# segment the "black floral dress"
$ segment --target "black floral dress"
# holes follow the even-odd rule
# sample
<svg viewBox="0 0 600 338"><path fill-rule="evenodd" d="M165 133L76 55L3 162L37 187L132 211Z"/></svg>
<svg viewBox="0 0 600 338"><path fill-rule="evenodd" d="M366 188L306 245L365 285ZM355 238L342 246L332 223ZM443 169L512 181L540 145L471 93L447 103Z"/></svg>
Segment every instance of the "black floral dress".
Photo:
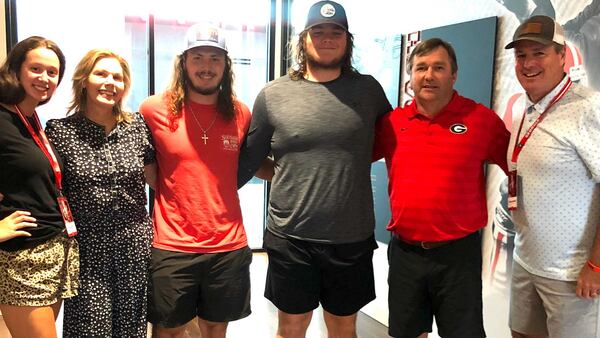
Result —
<svg viewBox="0 0 600 338"><path fill-rule="evenodd" d="M80 250L80 281L79 296L65 300L63 337L146 337L146 314L147 282L152 232L151 222L147 210L147 201L143 168L156 160L150 132L140 114L135 113L133 122L128 123L120 122L107 136L103 127L79 114L62 119L48 121L46 133L64 161L64 191L69 201L77 227Z"/></svg>

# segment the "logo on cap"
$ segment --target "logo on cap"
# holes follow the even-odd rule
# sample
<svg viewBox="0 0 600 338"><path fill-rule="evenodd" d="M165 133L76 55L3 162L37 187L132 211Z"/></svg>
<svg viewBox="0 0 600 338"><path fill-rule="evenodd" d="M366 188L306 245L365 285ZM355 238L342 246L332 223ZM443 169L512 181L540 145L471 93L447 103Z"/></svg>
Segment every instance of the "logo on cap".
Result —
<svg viewBox="0 0 600 338"><path fill-rule="evenodd" d="M222 31L218 27L211 24L202 23L198 23L191 26L188 30L186 37L186 44L182 52L184 52L192 48L205 46L218 48L226 52L227 52L225 37Z"/></svg>
<svg viewBox="0 0 600 338"><path fill-rule="evenodd" d="M527 34L538 34L542 33L542 24L537 22L529 22L531 23L526 23L522 29L520 34L522 35Z"/></svg>
<svg viewBox="0 0 600 338"><path fill-rule="evenodd" d="M211 41L217 43L218 43L219 40L218 35L219 34L217 30L209 27L204 30L200 30L196 32L196 41Z"/></svg>
<svg viewBox="0 0 600 338"><path fill-rule="evenodd" d="M324 17L329 18L334 16L336 11L335 10L334 6L328 3L323 5L320 10L320 14Z"/></svg>

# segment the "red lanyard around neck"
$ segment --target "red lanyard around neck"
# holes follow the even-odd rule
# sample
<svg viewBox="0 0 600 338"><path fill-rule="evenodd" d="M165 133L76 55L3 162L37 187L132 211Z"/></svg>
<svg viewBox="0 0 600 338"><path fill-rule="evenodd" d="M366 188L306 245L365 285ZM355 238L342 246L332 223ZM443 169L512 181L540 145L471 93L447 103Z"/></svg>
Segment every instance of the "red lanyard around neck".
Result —
<svg viewBox="0 0 600 338"><path fill-rule="evenodd" d="M569 77L566 82L560 90L553 98L542 113L540 114L534 122L528 129L519 142L515 144L512 155L511 162L516 164L520 153L532 134L535 129L542 121L545 117L547 112L561 99L562 99L573 83ZM521 120L518 132L516 136L516 140L519 140L520 133L521 133L526 113L524 113Z"/></svg>
<svg viewBox="0 0 600 338"><path fill-rule="evenodd" d="M17 114L25 125L28 131L37 145L47 158L49 161L53 170L55 178L55 183L59 193L62 191L62 174L60 166L52 148L41 126L41 124L36 112L34 110L33 116L38 129L38 133L36 133L33 127L29 121L20 110L16 104L15 107Z"/></svg>

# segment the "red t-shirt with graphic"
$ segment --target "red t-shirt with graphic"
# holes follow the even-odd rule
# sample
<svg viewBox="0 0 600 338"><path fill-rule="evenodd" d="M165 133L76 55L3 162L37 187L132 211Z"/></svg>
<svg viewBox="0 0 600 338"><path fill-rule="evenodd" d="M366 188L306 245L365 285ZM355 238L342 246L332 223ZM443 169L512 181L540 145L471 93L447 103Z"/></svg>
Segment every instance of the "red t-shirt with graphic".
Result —
<svg viewBox="0 0 600 338"><path fill-rule="evenodd" d="M165 95L156 95L148 98L141 104L140 109L152 133L155 145L158 168L153 217L154 223L154 235L153 246L160 249L180 252L197 253L210 253L231 251L247 246L247 239L243 224L237 189L237 174L239 150L249 126L251 115L247 107L242 102L236 102L237 112L234 119L226 121L217 114L216 105L204 105L186 101L180 115L175 117L168 113Z"/></svg>

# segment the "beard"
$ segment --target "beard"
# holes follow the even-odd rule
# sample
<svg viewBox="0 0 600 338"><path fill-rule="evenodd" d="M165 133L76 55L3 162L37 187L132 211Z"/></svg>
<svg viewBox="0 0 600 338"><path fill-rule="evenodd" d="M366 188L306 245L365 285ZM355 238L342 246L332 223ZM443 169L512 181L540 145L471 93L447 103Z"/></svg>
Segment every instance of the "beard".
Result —
<svg viewBox="0 0 600 338"><path fill-rule="evenodd" d="M206 96L211 95L219 91L220 89L220 84L217 85L213 87L200 87L195 85L187 73L185 73L185 79L189 89L190 90L201 95L205 95Z"/></svg>
<svg viewBox="0 0 600 338"><path fill-rule="evenodd" d="M324 69L322 70L338 69L342 67L345 55L343 55L328 62L324 62L320 61L310 52L306 50L306 60L309 67L313 69Z"/></svg>

